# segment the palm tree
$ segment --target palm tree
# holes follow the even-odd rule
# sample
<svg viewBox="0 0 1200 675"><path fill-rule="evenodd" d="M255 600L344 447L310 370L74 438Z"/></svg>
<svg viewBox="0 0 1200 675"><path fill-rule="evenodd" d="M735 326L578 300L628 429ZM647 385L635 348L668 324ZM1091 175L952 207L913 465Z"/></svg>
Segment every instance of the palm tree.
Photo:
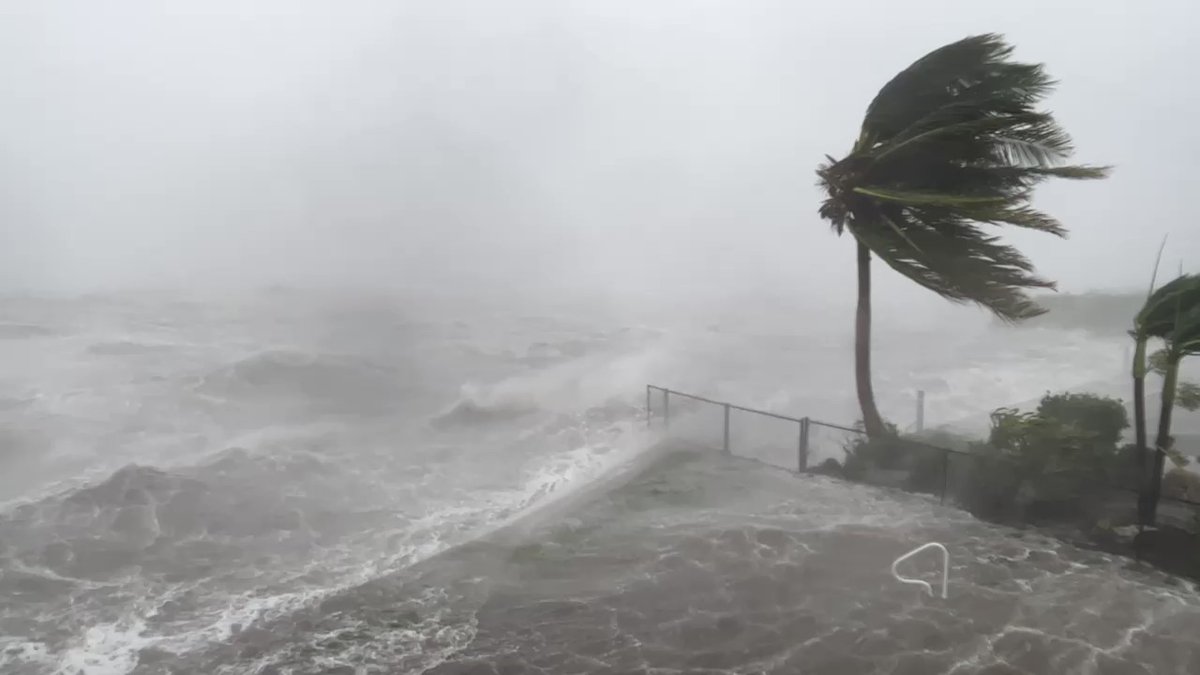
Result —
<svg viewBox="0 0 1200 675"><path fill-rule="evenodd" d="M1182 360L1188 356L1200 354L1200 276L1183 275L1164 286L1152 295L1145 308L1138 315L1147 335L1164 339L1167 347L1163 350L1162 369L1163 379L1159 418L1152 463L1146 461L1144 421L1138 448L1143 468L1150 464L1150 470L1139 501L1140 521L1142 525L1154 525L1166 458L1171 450L1172 441L1170 435L1172 416L1178 389L1178 373Z"/></svg>
<svg viewBox="0 0 1200 675"><path fill-rule="evenodd" d="M1154 308L1163 306L1163 294L1170 294L1176 292L1160 290L1157 298L1154 287L1166 242L1165 235L1156 256L1146 302L1134 318L1134 328L1129 333L1135 342L1132 367L1134 410L1135 444L1140 478L1144 478L1148 474L1147 463L1145 400L1145 377L1147 373L1146 346L1152 330L1161 336L1161 318L1154 316ZM1145 523L1146 495L1144 490L1139 495L1139 523Z"/></svg>
<svg viewBox="0 0 1200 675"><path fill-rule="evenodd" d="M1070 140L1050 113L1034 109L1055 85L1040 65L1010 62L1012 48L997 34L968 37L927 54L889 81L868 106L859 137L848 155L838 161L832 157L816 171L827 197L818 211L840 236L847 229L857 242L858 300L856 319L856 385L866 433L873 438L887 433L875 404L870 379L870 262L872 253L904 276L951 301L979 303L1006 321L1019 321L1045 312L1026 295L1027 288L1054 288L1054 283L1035 276L1033 266L1017 249L1003 244L980 226L1006 224L1065 236L1065 228L1057 221L1029 206L1034 186L1049 178L1094 179L1106 177L1108 168L1062 165L1073 149Z"/></svg>
<svg viewBox="0 0 1200 675"><path fill-rule="evenodd" d="M1143 484L1139 501L1139 522L1144 526L1152 523L1155 497L1154 492L1155 474L1150 469L1158 464L1151 460L1147 444L1147 428L1145 408L1145 378L1148 372L1146 350L1148 342L1151 338L1165 339L1174 332L1176 321L1182 309L1200 303L1200 279L1189 275L1182 275L1147 295L1147 300L1134 319L1134 328L1130 333L1135 341L1132 369L1133 383L1135 442Z"/></svg>

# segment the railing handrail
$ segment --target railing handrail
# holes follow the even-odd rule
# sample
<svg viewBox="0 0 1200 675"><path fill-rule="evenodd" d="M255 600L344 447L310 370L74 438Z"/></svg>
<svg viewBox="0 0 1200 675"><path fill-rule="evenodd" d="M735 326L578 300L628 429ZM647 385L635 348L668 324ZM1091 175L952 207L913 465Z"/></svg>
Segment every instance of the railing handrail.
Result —
<svg viewBox="0 0 1200 675"><path fill-rule="evenodd" d="M823 421L814 419L810 420L811 424L853 433L856 433L865 435L865 430L848 427Z"/></svg>
<svg viewBox="0 0 1200 675"><path fill-rule="evenodd" d="M945 546L937 542L928 542L898 557L891 565L891 572L896 579L902 583L923 586L932 598L934 594L932 586L927 582L923 580L904 577L898 573L897 568L900 563L925 550L932 548L939 549L942 553L943 570L942 581L942 599L946 599L948 595L948 584L949 554Z"/></svg>
<svg viewBox="0 0 1200 675"><path fill-rule="evenodd" d="M732 409L797 423L803 423L804 419L763 410L751 408L723 401L719 401L698 395L690 394L654 385L646 385L651 389L664 392L673 396L677 396Z"/></svg>
<svg viewBox="0 0 1200 675"><path fill-rule="evenodd" d="M764 410L747 407L694 394L687 393L655 385L647 385L648 389L659 391L671 395L719 406L727 407L731 409L797 423L804 423L806 419L811 424L853 433L865 434L864 430L845 426L810 418L799 418ZM922 443L918 441L910 441L940 450L963 454L971 454L963 452Z"/></svg>
<svg viewBox="0 0 1200 675"><path fill-rule="evenodd" d="M656 385L648 384L647 389L662 392L671 396L676 396L714 405L727 407L731 409L796 423L815 425L861 435L865 435L865 430L837 424L808 417L800 418L764 410L747 407L694 394L687 393ZM939 446L917 440L905 438L904 442L925 447L945 453L977 457L978 453Z"/></svg>

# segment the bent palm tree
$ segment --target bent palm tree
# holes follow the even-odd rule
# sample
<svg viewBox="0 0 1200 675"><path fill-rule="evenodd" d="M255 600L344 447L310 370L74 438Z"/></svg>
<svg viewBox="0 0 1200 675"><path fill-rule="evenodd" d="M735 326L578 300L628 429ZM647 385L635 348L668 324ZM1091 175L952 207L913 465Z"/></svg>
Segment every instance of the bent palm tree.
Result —
<svg viewBox="0 0 1200 675"><path fill-rule="evenodd" d="M1153 524L1156 500L1156 476L1161 476L1161 467L1156 459L1152 459L1147 443L1147 427L1145 409L1145 378L1148 372L1146 350L1148 341L1152 338L1166 339L1173 334L1182 312L1193 307L1200 307L1200 277L1182 275L1150 293L1143 307L1134 318L1134 328L1131 332L1135 345L1132 368L1133 382L1135 440L1142 484L1139 501L1139 522L1143 525ZM1163 408L1160 412L1160 426L1168 401L1164 398L1161 402ZM1170 368L1165 368L1163 374L1165 379ZM1176 387L1171 386L1172 398ZM1167 351L1167 364L1171 360Z"/></svg>
<svg viewBox="0 0 1200 675"><path fill-rule="evenodd" d="M1159 418L1152 463L1145 461L1144 438L1139 449L1144 468L1149 463L1150 468L1139 504L1142 525L1154 525L1161 489L1165 460L1172 448L1171 429L1172 416L1178 389L1178 374L1181 362L1186 357L1200 354L1200 276L1184 275L1166 285L1151 297L1159 302L1153 306L1148 302L1149 310L1144 318L1147 332L1151 336L1163 338L1166 344L1162 367L1163 379Z"/></svg>
<svg viewBox="0 0 1200 675"><path fill-rule="evenodd" d="M1009 62L1012 48L997 34L968 37L927 54L889 81L869 105L857 140L847 157L821 165L816 173L827 197L818 211L840 236L847 229L857 242L858 300L856 319L856 384L866 432L874 438L884 434L886 429L875 405L870 376L870 260L872 252L909 279L953 302L976 302L1006 321L1016 321L1044 313L1024 292L1031 288L1054 288L1054 283L1035 276L1032 264L1018 251L979 227L986 224L1007 224L1065 236L1063 225L1029 206L1034 186L1049 178L1094 179L1106 177L1108 168L1061 165L1072 152L1070 139L1050 114L1033 108L1055 85L1040 65Z"/></svg>
<svg viewBox="0 0 1200 675"><path fill-rule="evenodd" d="M1165 235L1158 252L1152 274L1146 302L1133 319L1134 327L1129 333L1135 342L1132 367L1134 409L1135 446L1139 471L1139 478L1144 481L1148 472L1147 464L1145 399L1145 377L1147 373L1146 347L1153 325L1160 321L1156 318L1152 321L1151 314L1154 308L1162 305L1162 294L1169 292L1160 290L1157 297L1154 287L1166 242ZM1139 496L1138 506L1139 522L1145 523L1146 496L1143 491Z"/></svg>

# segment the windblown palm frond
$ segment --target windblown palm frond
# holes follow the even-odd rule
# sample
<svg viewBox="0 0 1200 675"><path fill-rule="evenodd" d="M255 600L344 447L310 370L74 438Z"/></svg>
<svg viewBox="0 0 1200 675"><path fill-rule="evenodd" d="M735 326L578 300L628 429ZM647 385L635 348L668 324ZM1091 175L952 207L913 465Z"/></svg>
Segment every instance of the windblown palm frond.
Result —
<svg viewBox="0 0 1200 675"><path fill-rule="evenodd" d="M1200 276L1187 274L1178 277L1154 291L1136 316L1134 322L1135 337L1148 338L1153 337L1167 339L1175 332L1178 321L1200 307Z"/></svg>
<svg viewBox="0 0 1200 675"><path fill-rule="evenodd" d="M1029 261L1018 251L981 232L979 224L1004 224L1066 236L1061 223L1029 205L1034 187L1049 178L1094 179L1106 177L1108 168L1062 165L1073 151L1070 138L1050 114L1034 108L1055 86L1041 65L1010 62L1012 48L997 34L974 36L935 50L908 67L884 86L868 107L858 140L848 156L822 165L817 173L827 196L819 211L840 235L845 229L901 274L952 301L980 303L1005 320L1014 321L1043 313L1025 293L1030 288L1054 288L1052 283L1036 276Z"/></svg>
<svg viewBox="0 0 1200 675"><path fill-rule="evenodd" d="M1180 314L1173 329L1166 337L1169 352L1174 358L1181 359L1188 356L1200 355L1200 305L1194 305L1187 311Z"/></svg>

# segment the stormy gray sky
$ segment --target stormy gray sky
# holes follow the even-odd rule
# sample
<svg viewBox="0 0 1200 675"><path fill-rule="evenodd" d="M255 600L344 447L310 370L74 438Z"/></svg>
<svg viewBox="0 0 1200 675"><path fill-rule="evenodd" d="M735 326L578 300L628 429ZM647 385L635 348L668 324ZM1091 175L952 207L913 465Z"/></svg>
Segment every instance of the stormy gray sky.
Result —
<svg viewBox="0 0 1200 675"><path fill-rule="evenodd" d="M1192 157L1200 155L1200 96L1191 84L1200 49L1190 36L1200 21L1200 7L1187 2L893 1L680 0L174 1L4 1L0 25L0 282L8 289L95 289L116 287L283 283L639 290L655 293L773 290L820 296L852 285L853 251L817 218L813 169L824 155L847 150L869 99L889 77L928 50L971 33L1003 32L1017 45L1020 59L1046 62L1062 85L1048 103L1077 141L1079 162L1116 164L1110 181L1046 186L1037 201L1072 229L1069 241L1019 231L1010 235L1063 290L1143 285L1161 236L1169 231L1168 264L1200 251L1200 225L1191 211ZM902 279L879 272L883 301L913 296Z"/></svg>

